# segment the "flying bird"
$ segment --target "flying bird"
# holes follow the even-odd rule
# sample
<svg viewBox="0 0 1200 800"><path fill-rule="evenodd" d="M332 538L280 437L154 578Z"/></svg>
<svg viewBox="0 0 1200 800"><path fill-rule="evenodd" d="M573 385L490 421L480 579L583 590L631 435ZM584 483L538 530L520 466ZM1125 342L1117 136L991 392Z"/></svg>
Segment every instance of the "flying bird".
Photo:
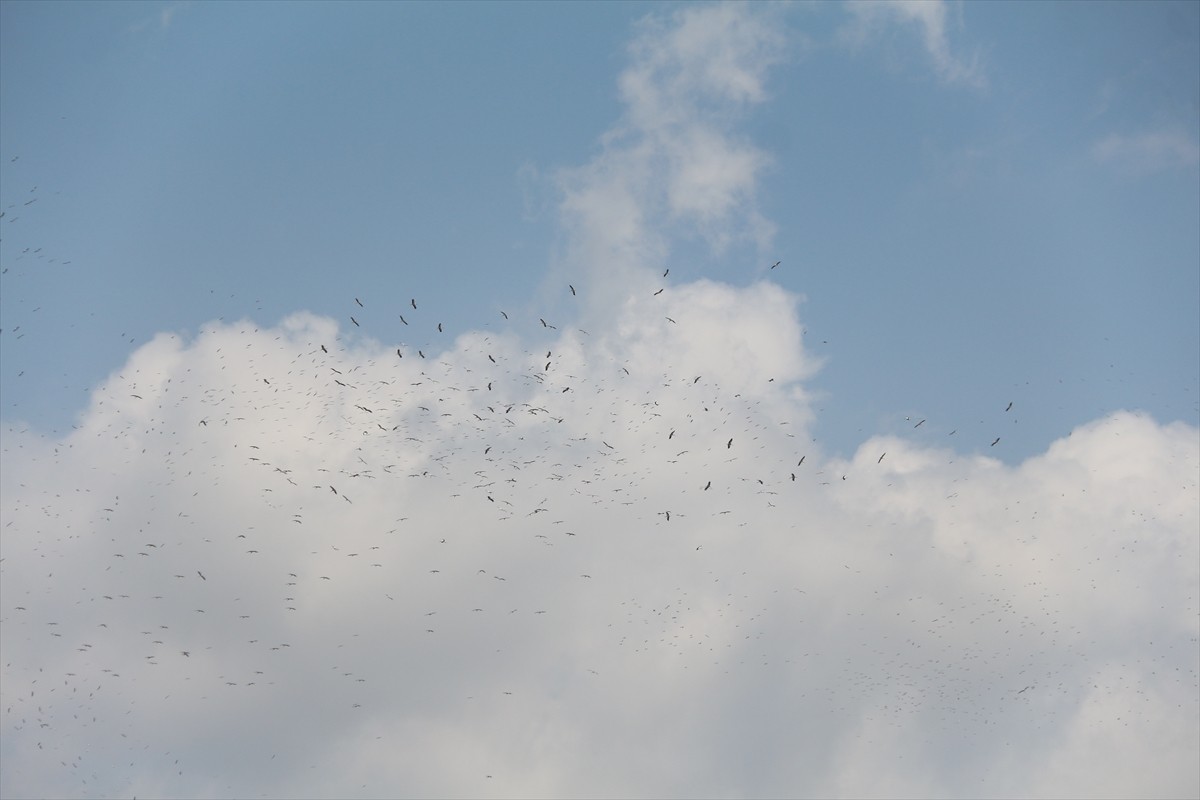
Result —
<svg viewBox="0 0 1200 800"><path fill-rule="evenodd" d="M778 261L771 265L770 269L774 269L781 264L781 261Z"/></svg>
<svg viewBox="0 0 1200 800"><path fill-rule="evenodd" d="M356 319L352 316L350 318L353 323L357 326L361 326L360 325Z"/></svg>
<svg viewBox="0 0 1200 800"><path fill-rule="evenodd" d="M576 296L576 291L573 285L568 284L570 290L573 296Z"/></svg>
<svg viewBox="0 0 1200 800"><path fill-rule="evenodd" d="M363 307L363 305L361 301L356 296L355 301L359 307Z"/></svg>
<svg viewBox="0 0 1200 800"><path fill-rule="evenodd" d="M732 445L733 438L732 437L728 440L727 445L727 449L730 449Z"/></svg>
<svg viewBox="0 0 1200 800"><path fill-rule="evenodd" d="M886 450L879 458L877 462L877 464L882 462L883 459L886 454Z"/></svg>
<svg viewBox="0 0 1200 800"><path fill-rule="evenodd" d="M197 569L197 573L202 579L203 580L207 580L203 573L198 570Z"/></svg>
<svg viewBox="0 0 1200 800"><path fill-rule="evenodd" d="M418 309L417 308L417 303L416 305L415 299L411 299L411 305L414 310Z"/></svg>
<svg viewBox="0 0 1200 800"><path fill-rule="evenodd" d="M1000 441L1000 437L997 437L991 444L990 446L994 446Z"/></svg>
<svg viewBox="0 0 1200 800"><path fill-rule="evenodd" d="M408 325L407 321L406 320L403 316L404 315L398 315L400 319L403 324Z"/></svg>
<svg viewBox="0 0 1200 800"><path fill-rule="evenodd" d="M1013 402L1010 401L1007 406L1005 410L1006 412L1010 411L1013 406Z"/></svg>

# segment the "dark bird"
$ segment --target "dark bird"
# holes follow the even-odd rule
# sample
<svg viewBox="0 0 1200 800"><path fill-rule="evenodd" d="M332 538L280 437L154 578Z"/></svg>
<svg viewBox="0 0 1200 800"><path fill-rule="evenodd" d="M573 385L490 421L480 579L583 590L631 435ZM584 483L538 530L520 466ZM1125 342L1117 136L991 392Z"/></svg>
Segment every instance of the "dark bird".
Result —
<svg viewBox="0 0 1200 800"><path fill-rule="evenodd" d="M914 429L918 427L926 421L927 420L923 419L914 425Z"/></svg>
<svg viewBox="0 0 1200 800"><path fill-rule="evenodd" d="M360 326L357 320L352 316L350 318L353 323L357 326Z"/></svg>
<svg viewBox="0 0 1200 800"><path fill-rule="evenodd" d="M328 353L328 351L325 345L321 345L321 348L323 352Z"/></svg>
<svg viewBox="0 0 1200 800"><path fill-rule="evenodd" d="M804 461L806 458L806 456L802 456L798 463L798 466L802 465Z"/></svg>
<svg viewBox="0 0 1200 800"><path fill-rule="evenodd" d="M180 653L185 657L190 657L190 652L185 650Z"/></svg>
<svg viewBox="0 0 1200 800"><path fill-rule="evenodd" d="M1014 404L1010 401L1007 406L1005 410L1006 412L1010 411Z"/></svg>
<svg viewBox="0 0 1200 800"><path fill-rule="evenodd" d="M493 362L493 363L497 363L493 356L489 354L488 356L489 360Z"/></svg>
<svg viewBox="0 0 1200 800"><path fill-rule="evenodd" d="M667 276L669 272L669 268L668 268L664 271L663 276L664 277L666 277Z"/></svg>
<svg viewBox="0 0 1200 800"><path fill-rule="evenodd" d="M886 452L884 452L879 458L876 464L881 463L881 462L886 454Z"/></svg>
<svg viewBox="0 0 1200 800"><path fill-rule="evenodd" d="M203 573L198 570L197 569L197 573L202 579L203 580L207 580Z"/></svg>
<svg viewBox="0 0 1200 800"><path fill-rule="evenodd" d="M363 305L361 301L356 297L355 300L359 307L363 307Z"/></svg>
<svg viewBox="0 0 1200 800"><path fill-rule="evenodd" d="M539 318L539 320L543 326L544 327L549 327L545 320L541 318Z"/></svg>
<svg viewBox="0 0 1200 800"><path fill-rule="evenodd" d="M732 445L733 438L730 438L727 443L727 449L730 449Z"/></svg>
<svg viewBox="0 0 1200 800"><path fill-rule="evenodd" d="M443 327L441 323L438 323L437 327L438 329L438 333L443 332Z"/></svg>
<svg viewBox="0 0 1200 800"><path fill-rule="evenodd" d="M705 486L704 489L706 492L711 486L711 481L708 481Z"/></svg>
<svg viewBox="0 0 1200 800"><path fill-rule="evenodd" d="M573 296L576 296L576 291L573 286L573 285L568 284L569 288Z"/></svg>
<svg viewBox="0 0 1200 800"><path fill-rule="evenodd" d="M504 318L505 320L509 319L507 314L504 312L502 311L500 312Z"/></svg>
<svg viewBox="0 0 1200 800"><path fill-rule="evenodd" d="M406 320L403 316L404 315L398 315L400 319L403 324L408 325L407 321Z"/></svg>
<svg viewBox="0 0 1200 800"><path fill-rule="evenodd" d="M1000 441L1000 437L997 437L991 444L990 446L994 446Z"/></svg>
<svg viewBox="0 0 1200 800"><path fill-rule="evenodd" d="M415 310L417 309L417 305L415 301L415 299L410 300L413 309Z"/></svg>
<svg viewBox="0 0 1200 800"><path fill-rule="evenodd" d="M653 292L653 296L656 296L660 294L665 290L661 288L659 290L654 293Z"/></svg>
<svg viewBox="0 0 1200 800"><path fill-rule="evenodd" d="M402 358L403 357L400 348L397 348L397 355Z"/></svg>
<svg viewBox="0 0 1200 800"><path fill-rule="evenodd" d="M769 268L771 269L775 269L781 262L782 261L777 261Z"/></svg>
<svg viewBox="0 0 1200 800"><path fill-rule="evenodd" d="M418 353L421 358L425 358L423 351L419 350L418 349Z"/></svg>

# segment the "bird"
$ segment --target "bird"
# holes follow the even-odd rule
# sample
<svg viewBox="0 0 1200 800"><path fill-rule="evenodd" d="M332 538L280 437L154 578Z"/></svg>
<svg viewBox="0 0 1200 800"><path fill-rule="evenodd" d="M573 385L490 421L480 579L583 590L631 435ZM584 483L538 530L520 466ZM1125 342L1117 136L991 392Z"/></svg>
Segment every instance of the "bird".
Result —
<svg viewBox="0 0 1200 800"><path fill-rule="evenodd" d="M992 442L990 446L994 446L1000 441L1000 437L996 437L996 439Z"/></svg>
<svg viewBox="0 0 1200 800"><path fill-rule="evenodd" d="M1010 411L1013 406L1013 402L1010 401L1007 406L1005 410L1005 412L1006 412Z"/></svg>
<svg viewBox="0 0 1200 800"><path fill-rule="evenodd" d="M665 289L661 288L659 290L653 293L653 296L656 296L662 293Z"/></svg>
<svg viewBox="0 0 1200 800"><path fill-rule="evenodd" d="M771 265L770 269L774 269L781 264L781 261L778 261Z"/></svg>
<svg viewBox="0 0 1200 800"><path fill-rule="evenodd" d="M355 301L359 307L363 307L363 305L361 301L356 296Z"/></svg>
<svg viewBox="0 0 1200 800"><path fill-rule="evenodd" d="M198 570L197 569L197 573L202 579L203 580L207 580L203 573Z"/></svg>
<svg viewBox="0 0 1200 800"><path fill-rule="evenodd" d="M572 296L576 296L576 291L572 284L568 284L568 286L571 292Z"/></svg>
<svg viewBox="0 0 1200 800"><path fill-rule="evenodd" d="M443 332L443 327L441 323L438 323L437 325L438 333Z"/></svg>
<svg viewBox="0 0 1200 800"><path fill-rule="evenodd" d="M728 440L727 445L727 449L730 449L732 445L733 439L732 437Z"/></svg>
<svg viewBox="0 0 1200 800"><path fill-rule="evenodd" d="M706 492L711 486L711 480L706 483L706 484L703 488Z"/></svg>
<svg viewBox="0 0 1200 800"><path fill-rule="evenodd" d="M352 322L355 326L359 326L360 328L360 325L356 319L352 316L350 318Z"/></svg>
<svg viewBox="0 0 1200 800"><path fill-rule="evenodd" d="M406 320L403 315L398 315L400 320L403 324L408 325L407 321Z"/></svg>
<svg viewBox="0 0 1200 800"><path fill-rule="evenodd" d="M886 450L879 458L877 462L877 464L882 462L883 459L886 454Z"/></svg>
<svg viewBox="0 0 1200 800"><path fill-rule="evenodd" d="M414 310L418 309L417 308L417 305L415 301L415 298L410 300L411 304L411 305Z"/></svg>

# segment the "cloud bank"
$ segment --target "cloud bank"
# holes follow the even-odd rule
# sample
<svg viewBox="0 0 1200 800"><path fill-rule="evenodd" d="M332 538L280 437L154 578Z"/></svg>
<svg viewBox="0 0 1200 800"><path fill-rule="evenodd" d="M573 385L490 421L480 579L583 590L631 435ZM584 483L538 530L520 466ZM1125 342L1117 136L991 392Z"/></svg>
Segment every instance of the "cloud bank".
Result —
<svg viewBox="0 0 1200 800"><path fill-rule="evenodd" d="M628 112L588 165L560 174L565 244L581 277L541 319L492 321L434 348L370 338L374 307L398 308L408 298L346 298L361 327L302 312L266 327L249 320L154 338L95 390L74 432L57 440L9 424L2 437L3 796L355 797L1192 796L1197 794L1200 431L1126 410L1083 424L1040 456L1013 467L987 457L988 440L870 437L850 460L827 458L812 442L807 382L820 365L804 348L798 298L766 280L740 287L661 274L675 236L699 235L716 248L734 240L769 241L752 194L765 157L735 136L737 113L765 98L764 77L780 51L772 12L749 6L705 6L644 23L620 83ZM436 309L405 310L414 334L434 337Z"/></svg>

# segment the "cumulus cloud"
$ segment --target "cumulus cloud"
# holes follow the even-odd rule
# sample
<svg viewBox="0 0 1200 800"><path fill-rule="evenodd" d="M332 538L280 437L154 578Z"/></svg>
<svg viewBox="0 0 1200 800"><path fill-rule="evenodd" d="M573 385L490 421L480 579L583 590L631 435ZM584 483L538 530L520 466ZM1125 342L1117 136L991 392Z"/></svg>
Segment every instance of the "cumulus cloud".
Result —
<svg viewBox="0 0 1200 800"><path fill-rule="evenodd" d="M1196 794L1200 431L1125 410L1088 423L1016 467L987 457L987 439L937 448L921 437L869 437L851 459L831 459L813 443L807 382L821 365L803 346L800 298L767 281L736 287L706 280L680 282L658 270L679 228L746 236L754 182L726 128L689 179L670 157L674 144L714 134L687 97L705 96L728 110L759 100L774 41L757 6L707 6L644 25L626 76L641 72L628 124L588 166L562 174L567 249L579 256L581 327L560 307L547 328L530 318L464 332L443 347L429 347L437 313L423 307L407 315L412 343L371 339L371 307L356 309L361 328L302 312L274 324L214 323L191 335L159 334L95 389L73 432L54 438L8 422L0 455L3 796L917 796L1191 796ZM668 202L674 179L722 186L696 208ZM720 53L710 74L684 75L705 47ZM612 270L632 279L620 290L600 280ZM669 181L642 181L640 164Z"/></svg>

